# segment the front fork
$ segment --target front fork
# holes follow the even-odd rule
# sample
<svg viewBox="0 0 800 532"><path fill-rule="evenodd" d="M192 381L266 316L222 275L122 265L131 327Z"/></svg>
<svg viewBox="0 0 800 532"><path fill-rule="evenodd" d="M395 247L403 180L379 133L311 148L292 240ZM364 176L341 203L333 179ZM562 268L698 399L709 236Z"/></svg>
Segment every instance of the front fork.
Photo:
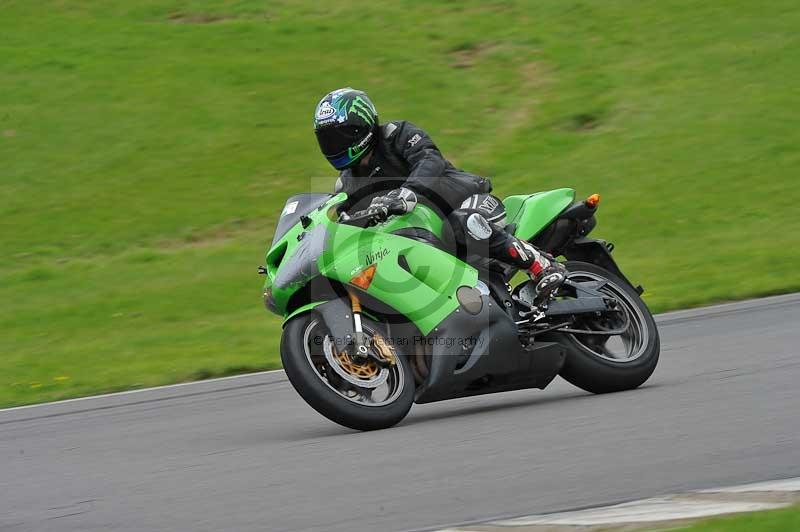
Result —
<svg viewBox="0 0 800 532"><path fill-rule="evenodd" d="M381 366L394 365L396 362L396 355L393 347L381 336L377 334L371 339L364 333L361 320L362 310L360 301L357 294L353 290L347 289L350 302L353 319L354 337L354 358L364 363L371 355ZM369 349L374 342L375 350Z"/></svg>
<svg viewBox="0 0 800 532"><path fill-rule="evenodd" d="M354 333L354 354L356 358L364 359L369 355L368 339L363 331L361 316L362 310L359 298L353 290L349 289L347 290L350 302L353 319Z"/></svg>

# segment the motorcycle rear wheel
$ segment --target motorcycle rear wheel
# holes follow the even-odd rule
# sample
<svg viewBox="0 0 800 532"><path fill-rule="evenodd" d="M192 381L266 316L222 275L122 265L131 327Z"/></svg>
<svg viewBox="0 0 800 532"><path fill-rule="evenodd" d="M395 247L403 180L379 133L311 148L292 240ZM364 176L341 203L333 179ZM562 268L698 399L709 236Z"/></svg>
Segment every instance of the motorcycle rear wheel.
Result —
<svg viewBox="0 0 800 532"><path fill-rule="evenodd" d="M395 364L382 369L371 360L361 365L357 364L344 353L338 351L326 326L317 314L310 312L298 316L289 321L284 328L281 343L281 359L289 380L295 389L308 404L322 415L339 424L357 430L376 430L390 427L401 421L407 414L413 404L415 388L413 374L409 363L401 353L395 353ZM364 331L370 340L385 338L381 326L363 318L362 323ZM333 349L334 357L326 356L324 349L327 341L328 349ZM378 382L382 384L368 389ZM339 364L336 369L331 364Z"/></svg>
<svg viewBox="0 0 800 532"><path fill-rule="evenodd" d="M656 368L660 352L660 340L656 324L648 308L635 289L622 279L609 271L593 264L569 260L565 265L569 272L568 278L577 281L605 281L605 286L600 291L618 300L620 308L627 314L628 326L625 333L618 335L585 335L569 333L559 333L561 340L568 348L568 353L560 375L570 383L592 393L607 393L633 389L646 382ZM603 323L604 318L586 320L580 328L599 331L616 328L614 323Z"/></svg>

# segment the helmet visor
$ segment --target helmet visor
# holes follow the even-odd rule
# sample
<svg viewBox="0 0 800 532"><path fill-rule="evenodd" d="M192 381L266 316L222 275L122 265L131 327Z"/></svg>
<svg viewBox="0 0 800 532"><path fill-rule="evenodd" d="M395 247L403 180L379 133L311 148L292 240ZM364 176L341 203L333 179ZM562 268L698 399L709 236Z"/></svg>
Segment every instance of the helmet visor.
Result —
<svg viewBox="0 0 800 532"><path fill-rule="evenodd" d="M341 125L343 126L325 127L316 130L317 139L322 152L328 159L346 152L348 148L356 146L365 134L364 128L353 125Z"/></svg>

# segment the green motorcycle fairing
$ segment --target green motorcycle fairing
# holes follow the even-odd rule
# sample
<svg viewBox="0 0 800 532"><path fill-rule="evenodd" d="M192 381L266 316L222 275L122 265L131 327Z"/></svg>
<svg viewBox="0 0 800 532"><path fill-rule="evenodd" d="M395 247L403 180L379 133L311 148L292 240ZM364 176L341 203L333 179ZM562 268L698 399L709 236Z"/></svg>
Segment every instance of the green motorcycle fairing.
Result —
<svg viewBox="0 0 800 532"><path fill-rule="evenodd" d="M266 255L267 278L264 285L265 298L271 311L285 317L284 323L296 315L309 311L325 301L311 301L289 312L288 305L291 296L304 287L313 277L322 276L352 287L351 280L372 265L376 265L375 274L366 292L391 307L415 324L423 335L427 335L459 306L455 293L460 286L474 287L479 279L477 270L454 256L431 245L391 233L401 229L413 227L426 230L441 239L443 220L431 209L421 203L409 214L390 218L387 222L366 229L336 222L335 206L345 201L348 195L342 193L328 198L315 195L317 203L305 215L305 228L301 222L282 229L285 233L276 237ZM566 188L534 194L510 196L504 200L508 223L516 224L515 235L529 240L541 231L572 203L575 191Z"/></svg>
<svg viewBox="0 0 800 532"><path fill-rule="evenodd" d="M525 195L512 195L503 200L506 211L506 217L507 223L516 225L514 232L516 237L529 241L545 228L562 212L573 203L576 192L568 187L549 191Z"/></svg>
<svg viewBox="0 0 800 532"><path fill-rule="evenodd" d="M477 283L478 271L452 255L422 242L390 233L400 228L418 227L441 237L443 221L428 207L420 205L411 213L393 218L385 223L367 229L338 223L334 219L333 207L346 199L346 194L339 194L306 215L308 220L305 229L299 222L274 242L267 254L266 262L267 276L264 287L270 309L288 319L313 308L322 302L311 302L287 314L288 299L313 278L320 275L343 284L353 286L349 281L374 264L376 272L366 292L390 306L416 325L425 335L459 306L455 293L460 286L474 287Z"/></svg>

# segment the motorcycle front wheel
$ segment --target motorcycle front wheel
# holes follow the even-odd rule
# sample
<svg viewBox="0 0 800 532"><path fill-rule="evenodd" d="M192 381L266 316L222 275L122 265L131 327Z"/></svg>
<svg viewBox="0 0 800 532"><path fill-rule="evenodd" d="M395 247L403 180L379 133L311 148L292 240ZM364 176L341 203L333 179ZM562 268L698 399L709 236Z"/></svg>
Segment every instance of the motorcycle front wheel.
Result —
<svg viewBox="0 0 800 532"><path fill-rule="evenodd" d="M298 316L289 321L284 328L281 343L281 359L289 380L295 389L312 408L332 421L350 428L363 431L387 428L399 423L407 414L413 404L415 387L413 374L408 360L385 341L386 336L379 324L363 319L362 325L370 350L380 358L393 360L392 364L379 364L372 356L365 361L354 360L336 341L337 335L331 334L319 315L310 312Z"/></svg>

